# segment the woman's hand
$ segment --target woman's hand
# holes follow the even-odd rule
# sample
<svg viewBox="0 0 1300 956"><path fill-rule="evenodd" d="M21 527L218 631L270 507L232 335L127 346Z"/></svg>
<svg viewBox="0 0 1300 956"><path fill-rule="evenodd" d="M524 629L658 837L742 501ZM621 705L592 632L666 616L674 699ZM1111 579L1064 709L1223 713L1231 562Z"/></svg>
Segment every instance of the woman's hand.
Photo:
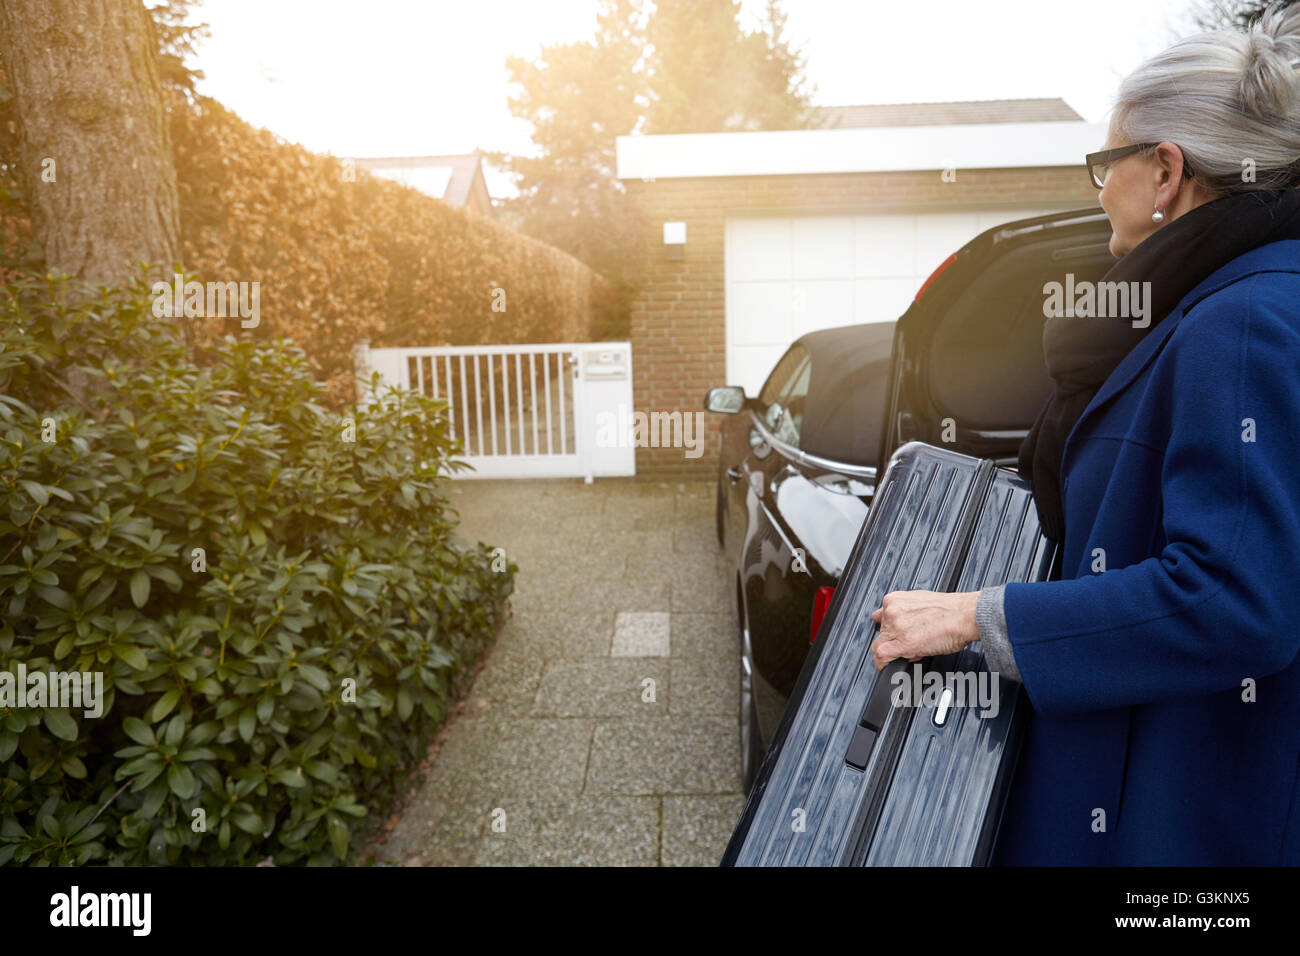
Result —
<svg viewBox="0 0 1300 956"><path fill-rule="evenodd" d="M881 626L872 648L875 666L879 670L895 659L904 658L912 662L930 656L954 653L980 638L975 613L979 592L945 593L922 590L890 592L883 597L881 606L872 613L871 618Z"/></svg>

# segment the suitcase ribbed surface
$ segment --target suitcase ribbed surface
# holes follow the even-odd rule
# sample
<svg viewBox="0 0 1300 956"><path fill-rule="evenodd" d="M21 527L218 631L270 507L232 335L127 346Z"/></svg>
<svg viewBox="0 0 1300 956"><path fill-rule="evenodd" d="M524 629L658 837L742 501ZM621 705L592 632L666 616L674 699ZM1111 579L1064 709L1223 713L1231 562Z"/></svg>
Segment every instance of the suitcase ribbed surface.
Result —
<svg viewBox="0 0 1300 956"><path fill-rule="evenodd" d="M913 665L896 664L877 673L868 650L878 630L869 617L885 593L896 590L972 591L991 584L1047 579L1055 548L1040 532L1029 488L1019 477L984 460L913 442L894 454L840 581L814 650L808 660L723 860L724 865L973 865L988 861L1028 710L1018 684L988 675L978 642L956 655L924 661L925 670L941 676L952 672L996 690L997 714L991 717L988 697L944 710L946 719L937 723L933 702L903 707L888 705L891 672L903 667L914 677Z"/></svg>

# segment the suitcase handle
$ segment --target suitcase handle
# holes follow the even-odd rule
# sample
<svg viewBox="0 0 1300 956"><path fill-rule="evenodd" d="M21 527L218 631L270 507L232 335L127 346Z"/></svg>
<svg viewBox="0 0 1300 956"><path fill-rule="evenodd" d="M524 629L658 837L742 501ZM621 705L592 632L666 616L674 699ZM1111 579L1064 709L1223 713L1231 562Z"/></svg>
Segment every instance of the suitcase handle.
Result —
<svg viewBox="0 0 1300 956"><path fill-rule="evenodd" d="M877 740L891 709L892 677L906 666L906 661L898 659L891 662L878 674L850 743L845 759L848 764L859 770L865 770L869 762Z"/></svg>

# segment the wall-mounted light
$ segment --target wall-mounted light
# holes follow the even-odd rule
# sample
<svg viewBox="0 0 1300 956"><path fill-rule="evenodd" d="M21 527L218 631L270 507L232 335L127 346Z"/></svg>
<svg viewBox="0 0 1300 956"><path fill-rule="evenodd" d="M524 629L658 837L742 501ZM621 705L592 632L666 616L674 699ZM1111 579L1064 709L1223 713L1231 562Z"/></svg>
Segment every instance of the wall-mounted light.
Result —
<svg viewBox="0 0 1300 956"><path fill-rule="evenodd" d="M666 254L668 259L683 259L686 240L686 224L683 220L674 222L664 222L663 227L663 241L666 248Z"/></svg>

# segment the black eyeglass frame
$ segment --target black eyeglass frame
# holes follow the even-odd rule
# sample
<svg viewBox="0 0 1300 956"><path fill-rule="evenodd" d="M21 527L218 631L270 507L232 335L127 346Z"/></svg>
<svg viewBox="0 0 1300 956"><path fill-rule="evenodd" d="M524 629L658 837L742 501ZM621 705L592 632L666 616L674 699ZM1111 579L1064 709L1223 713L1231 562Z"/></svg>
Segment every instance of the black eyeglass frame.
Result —
<svg viewBox="0 0 1300 956"><path fill-rule="evenodd" d="M1146 150L1154 149L1160 143L1152 142L1132 145L1090 153L1085 156L1085 163L1091 180L1094 186L1099 189L1104 188L1104 183L1099 177L1096 171L1097 167L1106 167L1129 155ZM1195 174L1184 156L1183 174L1188 178L1192 178Z"/></svg>

